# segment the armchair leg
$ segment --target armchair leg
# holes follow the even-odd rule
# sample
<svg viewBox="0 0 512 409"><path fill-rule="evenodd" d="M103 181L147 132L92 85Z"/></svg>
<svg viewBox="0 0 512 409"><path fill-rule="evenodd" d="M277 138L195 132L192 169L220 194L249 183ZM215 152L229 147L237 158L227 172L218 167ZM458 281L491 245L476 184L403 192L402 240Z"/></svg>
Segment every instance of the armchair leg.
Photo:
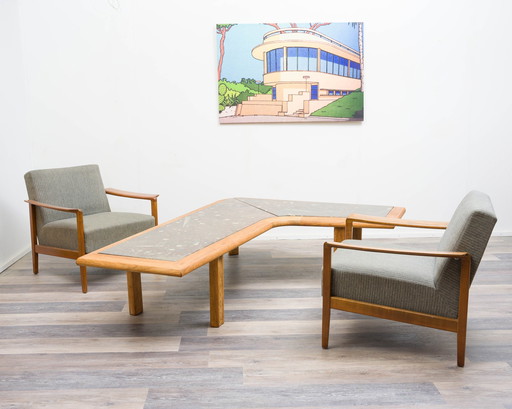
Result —
<svg viewBox="0 0 512 409"><path fill-rule="evenodd" d="M324 242L323 251L322 283L322 348L327 350L328 346L330 326L331 308L331 282L332 278L331 259L332 256L330 244ZM338 234L345 234L345 230L338 229ZM336 234L336 228L335 230L335 236Z"/></svg>
<svg viewBox="0 0 512 409"><path fill-rule="evenodd" d="M457 333L457 365L460 367L464 367L465 363L465 359L466 337L466 331L465 329L463 330L459 330Z"/></svg>
<svg viewBox="0 0 512 409"><path fill-rule="evenodd" d="M38 254L35 250L33 246L32 248L32 258L33 272L34 274L38 274Z"/></svg>
<svg viewBox="0 0 512 409"><path fill-rule="evenodd" d="M324 349L328 349L329 336L330 326L330 321L331 311L330 306L326 308L324 304L324 306L322 312L322 348Z"/></svg>
<svg viewBox="0 0 512 409"><path fill-rule="evenodd" d="M80 266L80 275L81 279L82 291L83 293L87 293L88 289L87 284L87 274L86 267L84 266Z"/></svg>
<svg viewBox="0 0 512 409"><path fill-rule="evenodd" d="M457 328L457 365L460 367L464 367L465 361L466 336L467 330L467 325L468 305L470 282L471 258L468 253L461 261L460 293L459 294L459 306Z"/></svg>

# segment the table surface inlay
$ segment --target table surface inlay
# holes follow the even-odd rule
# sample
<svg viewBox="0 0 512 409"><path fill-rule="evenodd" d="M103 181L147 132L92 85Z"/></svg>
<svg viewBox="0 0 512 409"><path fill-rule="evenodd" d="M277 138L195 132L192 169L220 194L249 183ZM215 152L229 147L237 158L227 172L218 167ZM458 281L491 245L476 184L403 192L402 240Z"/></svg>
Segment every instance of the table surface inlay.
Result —
<svg viewBox="0 0 512 409"><path fill-rule="evenodd" d="M220 201L176 220L161 225L156 228L134 237L102 251L101 254L160 260L175 262L238 232L255 223L274 217L285 217L289 216L312 217L346 218L350 213L369 214L376 216L386 216L393 207L387 206L358 205L314 202L260 199L233 198Z"/></svg>

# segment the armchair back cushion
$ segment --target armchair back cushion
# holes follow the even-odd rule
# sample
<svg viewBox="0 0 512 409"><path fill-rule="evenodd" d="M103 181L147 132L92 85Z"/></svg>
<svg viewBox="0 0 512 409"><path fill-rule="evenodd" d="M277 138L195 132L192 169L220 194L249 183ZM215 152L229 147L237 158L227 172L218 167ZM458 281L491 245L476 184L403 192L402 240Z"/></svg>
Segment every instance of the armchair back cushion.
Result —
<svg viewBox="0 0 512 409"><path fill-rule="evenodd" d="M468 252L471 256L471 281L473 280L497 220L490 198L484 193L476 191L470 191L463 199L455 211L439 243L438 248L439 251ZM459 282L459 269L457 260L442 258L436 260L436 275L435 280L437 285L442 285L442 279L448 277L455 282Z"/></svg>
<svg viewBox="0 0 512 409"><path fill-rule="evenodd" d="M66 168L36 170L30 171L24 175L29 199L53 205L71 208L79 208L87 215L105 212L110 212L110 208L101 177L98 165L86 165ZM75 217L73 213L63 212L37 207L37 226L38 232L46 224L55 221Z"/></svg>

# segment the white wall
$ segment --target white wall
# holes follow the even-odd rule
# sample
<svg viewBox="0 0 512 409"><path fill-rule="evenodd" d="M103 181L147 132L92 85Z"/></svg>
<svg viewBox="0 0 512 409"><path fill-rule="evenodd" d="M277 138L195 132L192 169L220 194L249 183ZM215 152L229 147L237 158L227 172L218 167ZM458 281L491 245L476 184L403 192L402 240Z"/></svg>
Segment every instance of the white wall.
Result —
<svg viewBox="0 0 512 409"><path fill-rule="evenodd" d="M23 183L23 174L31 164L31 157L25 125L25 93L18 9L17 3L13 1L0 1L0 153L1 157L0 162L0 271L7 267L26 252L29 248L28 209L23 201L26 197L25 189Z"/></svg>
<svg viewBox="0 0 512 409"><path fill-rule="evenodd" d="M23 122L12 118L1 138L20 138L14 143L24 148L2 156L11 170L1 189L9 194L2 201L2 219L18 216L21 198L8 193L21 190L24 170L99 162L106 185L130 190L160 193L161 221L222 198L239 196L404 205L410 218L448 219L457 203L469 189L483 190L492 197L499 219L495 234L512 234L512 195L508 177L512 171L510 132L512 54L508 42L512 35L512 2L505 0L472 1L464 0L443 0L289 1L260 0L257 5L233 0L201 2L170 2L166 0L19 0L19 23L5 28L21 39L21 51L15 47L12 52L14 80L7 88ZM219 125L217 120L216 51L215 23L259 22L268 21L365 21L365 121L360 124L313 124ZM0 265L28 245L27 219L1 231L2 244L14 236L19 243L0 257ZM268 237L303 237L312 231L286 229L273 231ZM134 209L132 203L114 201L114 207Z"/></svg>

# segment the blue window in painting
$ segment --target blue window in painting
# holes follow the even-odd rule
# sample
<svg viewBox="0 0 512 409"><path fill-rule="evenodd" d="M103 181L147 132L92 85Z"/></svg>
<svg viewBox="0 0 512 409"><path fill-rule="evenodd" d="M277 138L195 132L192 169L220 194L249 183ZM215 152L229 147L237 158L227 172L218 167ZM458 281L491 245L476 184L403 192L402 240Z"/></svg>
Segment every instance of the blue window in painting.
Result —
<svg viewBox="0 0 512 409"><path fill-rule="evenodd" d="M297 71L298 69L298 48L296 47L290 47L288 48L287 49L287 71Z"/></svg>
<svg viewBox="0 0 512 409"><path fill-rule="evenodd" d="M360 79L361 77L361 73L360 64L350 61L350 77Z"/></svg>
<svg viewBox="0 0 512 409"><path fill-rule="evenodd" d="M327 53L327 73L333 74L333 70L334 62L333 64L334 59L334 55L330 53Z"/></svg>
<svg viewBox="0 0 512 409"><path fill-rule="evenodd" d="M318 100L318 85L314 84L312 84L311 87L311 100Z"/></svg>
<svg viewBox="0 0 512 409"><path fill-rule="evenodd" d="M303 47L299 47L298 49L297 47L298 65L297 63L298 70L302 71L306 71L310 69L308 67L308 63L309 57L308 48Z"/></svg>
<svg viewBox="0 0 512 409"><path fill-rule="evenodd" d="M277 98L276 88L275 85L272 89L272 100L276 100Z"/></svg>
<svg viewBox="0 0 512 409"><path fill-rule="evenodd" d="M323 51L321 51L321 56L320 71L323 72L333 74L338 74L338 68L336 68L336 73L335 70L335 57L340 58L330 53Z"/></svg>
<svg viewBox="0 0 512 409"><path fill-rule="evenodd" d="M266 53L266 65L267 63L266 71L269 72L273 72L274 66L274 51L276 50L272 50Z"/></svg>
<svg viewBox="0 0 512 409"><path fill-rule="evenodd" d="M313 48L303 47L287 47L287 71L317 71L317 49Z"/></svg>
<svg viewBox="0 0 512 409"><path fill-rule="evenodd" d="M327 55L328 53L324 51L321 51L320 54L320 71L326 73L327 71Z"/></svg>
<svg viewBox="0 0 512 409"><path fill-rule="evenodd" d="M318 49L314 48L308 48L308 63L309 71L317 71L318 69L318 61L317 63L318 57Z"/></svg>
<svg viewBox="0 0 512 409"><path fill-rule="evenodd" d="M320 51L320 70L321 72L333 74L343 76L349 76L349 65L349 60L339 56L324 51ZM358 76L350 76L353 78L360 78L360 64L350 61L351 73ZM357 73L356 66L358 70Z"/></svg>
<svg viewBox="0 0 512 409"><path fill-rule="evenodd" d="M351 91L333 90L328 90L328 95L333 96L345 96L350 94L351 92Z"/></svg>
<svg viewBox="0 0 512 409"><path fill-rule="evenodd" d="M349 60L346 59L342 57L340 57L339 75L344 76L348 76L348 70Z"/></svg>
<svg viewBox="0 0 512 409"><path fill-rule="evenodd" d="M334 55L333 58L333 71L332 73L336 75L340 75L339 73L340 61L340 57L336 55Z"/></svg>
<svg viewBox="0 0 512 409"><path fill-rule="evenodd" d="M279 49L270 50L267 54L267 73L269 73L279 71L283 71L284 69L283 62L284 64L284 52L283 48L277 48Z"/></svg>

